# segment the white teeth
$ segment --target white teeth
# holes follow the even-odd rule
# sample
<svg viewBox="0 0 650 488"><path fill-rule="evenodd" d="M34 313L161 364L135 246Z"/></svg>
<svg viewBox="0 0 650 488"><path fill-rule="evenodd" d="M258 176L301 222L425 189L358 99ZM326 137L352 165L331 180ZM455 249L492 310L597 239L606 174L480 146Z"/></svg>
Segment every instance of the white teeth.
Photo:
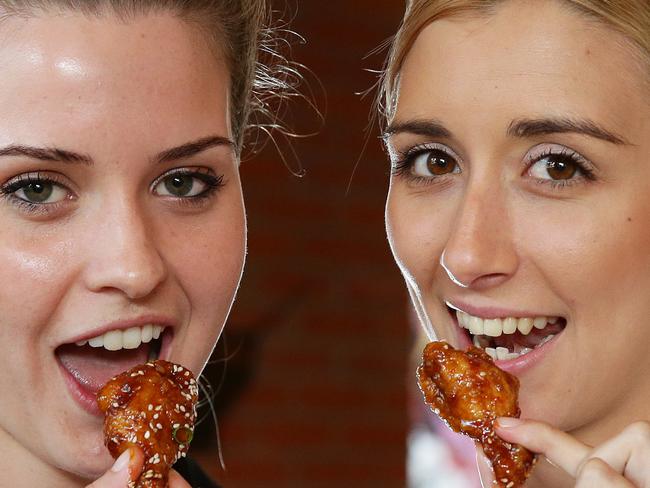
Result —
<svg viewBox="0 0 650 488"><path fill-rule="evenodd" d="M518 321L518 329L522 334L526 335L530 333L533 328L533 319L529 318L520 318Z"/></svg>
<svg viewBox="0 0 650 488"><path fill-rule="evenodd" d="M123 349L136 349L143 343L151 342L152 339L158 339L164 329L164 326L148 324L141 327L134 327L123 330L113 330L87 340L79 341L75 343L78 347L87 344L94 348L104 348L110 351L117 351Z"/></svg>
<svg viewBox="0 0 650 488"><path fill-rule="evenodd" d="M164 328L158 325L153 325L152 328L152 333L153 339L158 339L163 329Z"/></svg>
<svg viewBox="0 0 650 488"><path fill-rule="evenodd" d="M119 330L114 330L108 332L104 334L103 338L103 342L104 348L110 351L115 351L119 350L123 348L123 342L122 338L123 336L123 332Z"/></svg>
<svg viewBox="0 0 650 488"><path fill-rule="evenodd" d="M139 347L142 342L142 329L138 327L134 327L126 330L122 332L122 344L123 348L128 349L135 349Z"/></svg>
<svg viewBox="0 0 650 488"><path fill-rule="evenodd" d="M496 350L496 355L499 360L503 360L506 359L509 354L509 350L507 348L503 347L497 347Z"/></svg>
<svg viewBox="0 0 650 488"><path fill-rule="evenodd" d="M469 329L471 334L476 335L483 335L484 333L484 321L481 319L477 317L470 317L469 320Z"/></svg>
<svg viewBox="0 0 650 488"><path fill-rule="evenodd" d="M501 319L488 319L484 321L484 334L493 337L497 337L501 335L503 330L502 321Z"/></svg>
<svg viewBox="0 0 650 488"><path fill-rule="evenodd" d="M498 337L504 334L514 334L517 330L527 336L534 328L542 330L549 324L553 324L558 321L559 317L529 317L519 318L511 317L501 318L483 319L479 317L473 316L461 311L456 312L459 325L464 328L469 330L472 335L485 335L493 337Z"/></svg>
<svg viewBox="0 0 650 488"><path fill-rule="evenodd" d="M546 327L547 323L547 318L545 317L538 317L533 320L533 324L535 328L540 329L542 329Z"/></svg>
<svg viewBox="0 0 650 488"><path fill-rule="evenodd" d="M484 350L493 360L512 360L530 352L534 349L525 347L515 342L509 346L510 348L500 346L493 348L484 346L491 343L497 345L488 337L498 337L504 334L511 335L518 331L524 335L530 334L533 329L543 330L548 324L556 324L560 317L526 317L522 318L510 317L485 319L467 314L461 311L456 311L458 322L461 327L468 329L473 336L473 345ZM555 335L549 334L535 348L540 347L552 339ZM511 341L505 340L502 344L507 345Z"/></svg>
<svg viewBox="0 0 650 488"><path fill-rule="evenodd" d="M148 324L142 328L141 340L143 343L147 343L151 341L153 337L152 332L152 325Z"/></svg>
<svg viewBox="0 0 650 488"><path fill-rule="evenodd" d="M506 334L512 334L516 332L517 328L517 319L512 317L508 317L508 318L503 319L503 333Z"/></svg>

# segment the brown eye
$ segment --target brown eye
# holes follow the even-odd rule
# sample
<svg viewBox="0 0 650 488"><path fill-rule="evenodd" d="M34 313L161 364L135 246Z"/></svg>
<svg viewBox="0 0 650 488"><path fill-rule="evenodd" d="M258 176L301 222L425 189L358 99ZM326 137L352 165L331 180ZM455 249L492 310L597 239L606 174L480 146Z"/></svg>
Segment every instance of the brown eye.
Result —
<svg viewBox="0 0 650 488"><path fill-rule="evenodd" d="M567 180L574 177L578 170L577 163L571 158L567 156L559 156L547 157L546 170L551 178L555 180Z"/></svg>
<svg viewBox="0 0 650 488"><path fill-rule="evenodd" d="M543 156L536 160L529 170L530 175L541 180L558 181L566 181L576 179L587 174L583 167L573 154L555 153Z"/></svg>
<svg viewBox="0 0 650 488"><path fill-rule="evenodd" d="M413 174L417 176L424 177L442 176L448 174L459 173L460 171L457 160L450 154L440 149L433 149L421 153L414 157L412 169Z"/></svg>

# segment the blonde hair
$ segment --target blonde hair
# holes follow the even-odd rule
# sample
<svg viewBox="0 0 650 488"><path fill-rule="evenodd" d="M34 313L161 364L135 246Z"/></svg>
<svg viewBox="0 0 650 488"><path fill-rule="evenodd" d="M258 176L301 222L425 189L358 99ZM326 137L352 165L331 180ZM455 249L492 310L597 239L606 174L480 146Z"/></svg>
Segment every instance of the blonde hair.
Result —
<svg viewBox="0 0 650 488"><path fill-rule="evenodd" d="M0 0L0 17L29 16L52 11L76 12L97 16L112 14L126 20L152 12L167 12L200 28L212 48L226 59L230 74L230 114L233 136L237 152L241 152L248 129L258 127L267 132L279 126L274 101L282 102L283 97L291 95L291 91L299 82L299 74L278 50L286 41L275 32L288 32L281 26L277 29L271 26L271 10L266 0Z"/></svg>
<svg viewBox="0 0 650 488"><path fill-rule="evenodd" d="M490 15L501 4L509 0L408 0L403 20L392 41L386 63L381 77L377 102L379 112L384 121L392 119L396 106L400 71L405 58L421 30L432 22L447 17L463 15ZM627 39L641 54L646 63L650 65L650 0L558 0L563 4L623 34Z"/></svg>

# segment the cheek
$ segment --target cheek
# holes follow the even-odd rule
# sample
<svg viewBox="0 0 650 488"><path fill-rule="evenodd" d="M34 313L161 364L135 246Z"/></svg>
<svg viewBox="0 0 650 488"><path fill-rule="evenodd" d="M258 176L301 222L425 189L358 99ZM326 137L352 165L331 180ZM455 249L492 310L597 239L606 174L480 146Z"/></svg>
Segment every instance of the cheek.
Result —
<svg viewBox="0 0 650 488"><path fill-rule="evenodd" d="M169 235L164 245L166 258L174 276L184 291L192 311L192 325L189 334L202 334L203 342L208 337L217 337L220 331L216 324L221 325L226 318L239 283L245 259L246 233L245 215L240 191L232 191L228 194L224 193L217 202L218 207L215 212L192 224L180 223Z"/></svg>
<svg viewBox="0 0 650 488"><path fill-rule="evenodd" d="M549 204L538 208L523 208L518 218L522 231L517 238L534 258L535 264L546 276L550 284L565 301L577 318L584 314L593 315L594 311L602 308L611 310L614 305L624 306L635 293L646 293L650 286L650 230L644 223L650 209L648 203L636 198L632 200L607 194L598 199L593 199L580 205Z"/></svg>
<svg viewBox="0 0 650 488"><path fill-rule="evenodd" d="M388 197L386 211L386 227L389 240L395 259L403 270L414 276L420 286L431 281L435 272L450 231L451 219L449 208L438 204L438 200L427 194L415 195L409 195L407 190L397 183L393 183Z"/></svg>
<svg viewBox="0 0 650 488"><path fill-rule="evenodd" d="M0 335L13 334L13 340L35 340L35 336L40 330L39 324L45 325L56 307L67 286L69 270L64 264L72 262L68 249L65 244L51 242L47 239L32 239L28 242L10 242L6 239L0 246L0 263L3 281L12 285L0 287L0 308L3 312L0 318Z"/></svg>

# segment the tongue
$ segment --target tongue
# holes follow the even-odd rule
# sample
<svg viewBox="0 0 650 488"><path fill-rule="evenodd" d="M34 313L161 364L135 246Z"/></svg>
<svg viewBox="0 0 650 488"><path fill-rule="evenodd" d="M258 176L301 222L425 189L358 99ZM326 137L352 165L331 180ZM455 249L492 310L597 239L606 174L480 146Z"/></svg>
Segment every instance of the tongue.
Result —
<svg viewBox="0 0 650 488"><path fill-rule="evenodd" d="M80 347L73 344L60 346L57 350L57 355L62 365L76 380L83 388L94 394L111 378L139 364L146 363L148 356L149 344L143 344L136 349L132 350L109 351L103 348L93 348L87 345Z"/></svg>

